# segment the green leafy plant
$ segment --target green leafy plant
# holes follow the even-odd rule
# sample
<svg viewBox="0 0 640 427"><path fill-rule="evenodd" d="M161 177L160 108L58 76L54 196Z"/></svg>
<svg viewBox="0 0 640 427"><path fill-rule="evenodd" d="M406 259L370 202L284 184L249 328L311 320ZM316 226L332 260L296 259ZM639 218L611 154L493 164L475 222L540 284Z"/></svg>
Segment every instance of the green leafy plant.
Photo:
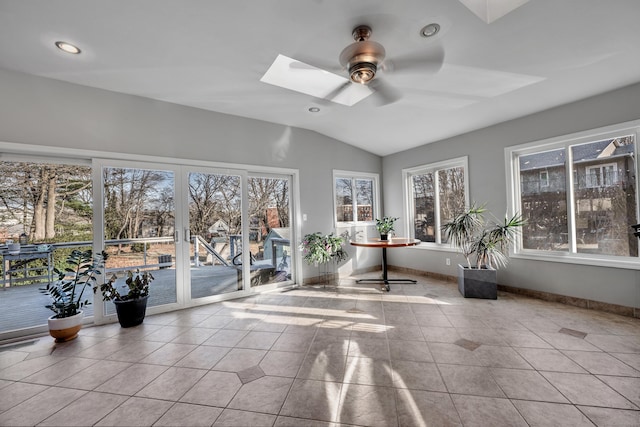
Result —
<svg viewBox="0 0 640 427"><path fill-rule="evenodd" d="M399 218L395 217L384 216L384 217L380 219L376 219L376 228L378 232L382 235L388 235L394 231L395 223Z"/></svg>
<svg viewBox="0 0 640 427"><path fill-rule="evenodd" d="M115 284L117 278L114 273L106 282L99 286L99 288L103 296L103 301L113 301L111 300L126 301L132 300L149 295L149 288L151 283L154 279L153 275L148 271L140 272L140 270L134 271L127 271L127 278L125 282L128 290L126 294L121 294ZM94 293L97 291L98 287L94 287Z"/></svg>
<svg viewBox="0 0 640 427"><path fill-rule="evenodd" d="M98 276L101 272L106 256L105 252L98 254L94 257L93 250L89 249L84 251L78 250L73 250L68 256L66 260L67 267L62 270L55 268L54 271L58 276L58 280L47 284L46 287L40 288L40 291L50 296L52 303L44 306L55 313L55 318L63 318L76 315L83 306L91 304L88 299L83 299L86 288L90 288L94 287Z"/></svg>
<svg viewBox="0 0 640 427"><path fill-rule="evenodd" d="M317 232L305 235L300 246L303 253L303 258L308 264L312 264L316 266L333 261L339 262L345 260L349 255L344 251L343 246L348 239L348 235L335 236L333 233L327 235Z"/></svg>
<svg viewBox="0 0 640 427"><path fill-rule="evenodd" d="M472 268L471 258L475 254L475 268L481 268L485 266L496 269L507 266L509 248L514 241L521 228L526 222L518 212L510 218L505 216L503 223L497 222L487 225L484 218L485 208L473 205L465 211L457 215L449 222L441 227L451 242L466 258L468 267Z"/></svg>

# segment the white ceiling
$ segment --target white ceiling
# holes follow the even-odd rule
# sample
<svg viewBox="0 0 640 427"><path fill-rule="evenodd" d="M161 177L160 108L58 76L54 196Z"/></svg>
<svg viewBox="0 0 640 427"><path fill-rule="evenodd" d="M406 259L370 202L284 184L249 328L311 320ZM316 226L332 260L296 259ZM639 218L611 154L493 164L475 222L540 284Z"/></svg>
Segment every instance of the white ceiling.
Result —
<svg viewBox="0 0 640 427"><path fill-rule="evenodd" d="M532 0L488 25L457 0L204 0L70 1L0 0L0 67L99 88L225 113L313 130L380 155L386 155L615 89L640 81L640 0ZM369 96L349 108L259 81L280 53L320 68L336 68L341 50L353 41L351 31L358 24L369 24L373 30L372 39L384 45L388 58L419 57L440 47L446 52L443 66L437 73L383 74L379 76L402 93L401 101L378 107ZM84 51L79 57L65 54L53 47L57 39L75 43ZM430 22L438 22L443 30L431 40L419 37L419 30ZM309 113L309 106L320 106L320 113Z"/></svg>

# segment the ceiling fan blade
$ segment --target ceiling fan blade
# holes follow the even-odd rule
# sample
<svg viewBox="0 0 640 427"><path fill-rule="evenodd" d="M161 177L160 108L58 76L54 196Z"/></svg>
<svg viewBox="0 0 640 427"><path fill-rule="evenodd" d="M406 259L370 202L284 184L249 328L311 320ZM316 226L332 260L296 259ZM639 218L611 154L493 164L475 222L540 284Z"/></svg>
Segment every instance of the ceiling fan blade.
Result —
<svg viewBox="0 0 640 427"><path fill-rule="evenodd" d="M352 84L351 81L347 80L342 84L335 89L328 93L322 100L325 101L332 101L343 92Z"/></svg>
<svg viewBox="0 0 640 427"><path fill-rule="evenodd" d="M406 72L421 73L435 73L440 70L443 64L445 55L444 49L440 45L436 45L425 51L417 52L407 55L396 57L385 61L382 65L383 71L391 73L402 73Z"/></svg>
<svg viewBox="0 0 640 427"><path fill-rule="evenodd" d="M382 106L394 103L401 99L402 95L399 90L396 89L388 84L382 79L376 78L368 85L375 90L374 97L373 99L376 105Z"/></svg>

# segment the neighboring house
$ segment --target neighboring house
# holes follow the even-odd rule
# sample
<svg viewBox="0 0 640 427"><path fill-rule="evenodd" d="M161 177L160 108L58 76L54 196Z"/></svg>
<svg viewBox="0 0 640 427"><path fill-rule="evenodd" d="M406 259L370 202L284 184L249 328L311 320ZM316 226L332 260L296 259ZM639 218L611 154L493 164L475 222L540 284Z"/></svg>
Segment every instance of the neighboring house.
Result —
<svg viewBox="0 0 640 427"><path fill-rule="evenodd" d="M588 245L595 246L593 250L603 251L598 246L615 244L636 245L636 241L629 238L628 226L635 222L635 202L626 196L630 192L635 193L635 171L633 155L634 144L626 144L618 139L612 139L574 146L571 148L576 228L576 239L583 248L582 252L589 252ZM559 149L520 157L521 197L522 214L528 223L523 232L525 248L540 249L549 247L542 247L551 244L558 248L568 243L566 169L567 154L564 149Z"/></svg>
<svg viewBox="0 0 640 427"><path fill-rule="evenodd" d="M266 236L264 243L264 260L271 260L275 265L277 267L283 260L283 255L286 250L286 262L290 263L291 250L290 245L290 228L272 228ZM275 264L274 261L274 248L275 250Z"/></svg>

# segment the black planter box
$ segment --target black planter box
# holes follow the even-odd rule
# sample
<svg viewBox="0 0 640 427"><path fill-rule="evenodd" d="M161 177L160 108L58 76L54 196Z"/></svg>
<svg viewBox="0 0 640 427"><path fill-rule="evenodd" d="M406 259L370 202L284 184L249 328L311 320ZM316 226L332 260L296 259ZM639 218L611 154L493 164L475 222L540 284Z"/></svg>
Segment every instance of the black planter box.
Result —
<svg viewBox="0 0 640 427"><path fill-rule="evenodd" d="M466 298L497 299L497 270L490 268L469 268L458 264L458 288L460 293Z"/></svg>

